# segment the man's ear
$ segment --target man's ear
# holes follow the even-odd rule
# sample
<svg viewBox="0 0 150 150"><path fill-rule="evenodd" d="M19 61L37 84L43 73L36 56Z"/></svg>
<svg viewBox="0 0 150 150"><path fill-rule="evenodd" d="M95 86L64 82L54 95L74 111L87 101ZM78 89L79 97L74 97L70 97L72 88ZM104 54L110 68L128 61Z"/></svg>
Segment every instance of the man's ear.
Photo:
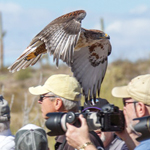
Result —
<svg viewBox="0 0 150 150"><path fill-rule="evenodd" d="M62 99L58 98L56 98L55 101L55 107L56 111L61 111L63 107L63 103Z"/></svg>
<svg viewBox="0 0 150 150"><path fill-rule="evenodd" d="M146 115L146 110L147 112L146 107L142 102L138 102L137 109L137 111L138 117L142 117Z"/></svg>

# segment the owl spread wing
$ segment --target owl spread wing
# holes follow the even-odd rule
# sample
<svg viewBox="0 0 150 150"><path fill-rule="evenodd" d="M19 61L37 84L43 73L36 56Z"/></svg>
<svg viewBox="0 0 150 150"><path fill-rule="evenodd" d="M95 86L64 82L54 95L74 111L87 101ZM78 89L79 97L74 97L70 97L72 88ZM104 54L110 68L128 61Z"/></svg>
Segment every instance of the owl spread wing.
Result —
<svg viewBox="0 0 150 150"><path fill-rule="evenodd" d="M79 82L83 88L83 93L85 96L85 100L87 100L89 96L91 100L92 96L95 100L97 89L98 91L98 95L99 95L101 84L105 75L106 70L107 66L107 56L110 54L111 50L111 46L109 40L98 40L100 41L90 46L83 48L82 47L79 51L75 51L74 54L73 62L71 66L72 71L74 74L74 75Z"/></svg>
<svg viewBox="0 0 150 150"><path fill-rule="evenodd" d="M86 12L83 10L79 10L62 16L56 19L46 26L40 33L35 36L29 45L18 59L9 67L8 68L10 72L20 71L18 70L23 69L24 69L29 66L34 64L38 61L42 54L48 52L53 55L54 62L56 59L56 64L58 67L59 61L60 58L70 66L71 63L73 59L74 48L79 38L81 30L81 23L82 19L86 16Z"/></svg>
<svg viewBox="0 0 150 150"><path fill-rule="evenodd" d="M105 75L106 70L107 66L107 57L111 51L111 46L107 36L106 38L104 33L96 30L95 31L91 30L85 30L81 26L81 22L84 18L86 16L86 12L83 10L78 10L80 11L75 11L62 16L56 19L49 24L38 34L34 37L29 45L18 59L8 68L10 72L20 71L20 69L24 69L31 65L34 65L40 58L43 54L47 52L54 56L53 58L57 66L59 65L59 58L66 62L68 66L71 66L72 71L77 80L79 81L83 90L86 100L90 97L95 99L97 90L100 92L101 84ZM81 33L81 28L83 31ZM77 51L78 47L80 49ZM77 47L76 49L76 45L78 45Z"/></svg>

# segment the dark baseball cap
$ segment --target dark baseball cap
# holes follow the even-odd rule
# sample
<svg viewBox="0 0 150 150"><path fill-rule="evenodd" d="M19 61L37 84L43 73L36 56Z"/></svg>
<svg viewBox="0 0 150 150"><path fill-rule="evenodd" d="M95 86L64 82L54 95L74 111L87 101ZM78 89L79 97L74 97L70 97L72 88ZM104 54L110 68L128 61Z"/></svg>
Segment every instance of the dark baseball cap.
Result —
<svg viewBox="0 0 150 150"><path fill-rule="evenodd" d="M1 94L0 96L0 122L6 122L10 120L10 109L8 103Z"/></svg>
<svg viewBox="0 0 150 150"><path fill-rule="evenodd" d="M33 124L27 124L17 131L15 138L15 150L48 150L48 143L46 134L45 130L40 127Z"/></svg>

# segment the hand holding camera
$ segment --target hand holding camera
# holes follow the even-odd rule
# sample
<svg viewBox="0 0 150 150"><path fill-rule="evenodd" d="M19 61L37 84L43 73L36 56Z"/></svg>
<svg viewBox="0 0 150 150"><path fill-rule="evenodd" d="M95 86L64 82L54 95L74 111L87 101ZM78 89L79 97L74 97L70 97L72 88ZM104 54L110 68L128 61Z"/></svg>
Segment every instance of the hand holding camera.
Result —
<svg viewBox="0 0 150 150"><path fill-rule="evenodd" d="M88 109L81 113L76 113L72 112L64 113L60 112L54 113L49 113L46 115L50 118L45 122L46 127L51 131L47 134L51 136L62 135L66 133L67 128L66 124L69 123L74 125L75 126L80 127L81 125L79 118L79 115L82 114L86 120L88 125L89 131L94 131L92 130L100 129L103 131L120 131L124 129L124 126L125 122L123 113L118 107L113 105L114 104L107 104L103 106L101 110L96 111L96 112L88 110Z"/></svg>

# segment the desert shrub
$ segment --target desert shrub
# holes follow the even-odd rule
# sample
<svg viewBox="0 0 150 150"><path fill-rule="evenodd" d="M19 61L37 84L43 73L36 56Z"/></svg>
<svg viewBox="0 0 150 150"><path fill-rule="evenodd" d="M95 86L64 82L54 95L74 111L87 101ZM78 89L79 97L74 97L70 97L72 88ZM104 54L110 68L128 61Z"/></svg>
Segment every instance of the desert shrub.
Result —
<svg viewBox="0 0 150 150"><path fill-rule="evenodd" d="M25 80L31 77L32 76L30 68L28 68L24 70L20 70L20 71L15 73L15 79L19 81L20 80Z"/></svg>

